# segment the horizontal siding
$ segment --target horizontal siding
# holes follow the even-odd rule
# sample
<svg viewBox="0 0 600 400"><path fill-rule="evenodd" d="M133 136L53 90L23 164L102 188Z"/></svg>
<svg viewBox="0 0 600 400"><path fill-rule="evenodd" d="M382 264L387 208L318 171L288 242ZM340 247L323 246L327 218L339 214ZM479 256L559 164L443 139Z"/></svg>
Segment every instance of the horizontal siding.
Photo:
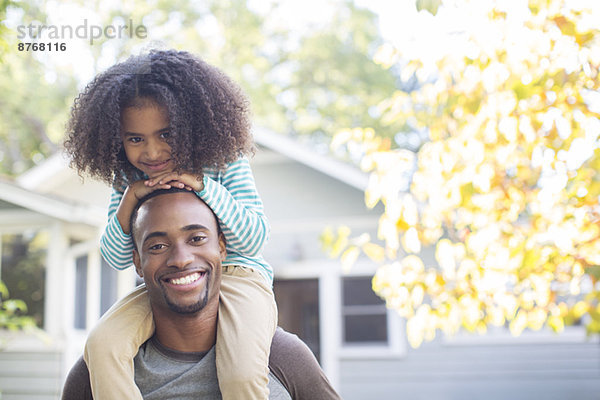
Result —
<svg viewBox="0 0 600 400"><path fill-rule="evenodd" d="M40 395L29 393L25 394L3 394L2 399L3 400L56 400L60 399L60 396L56 394L50 395Z"/></svg>
<svg viewBox="0 0 600 400"><path fill-rule="evenodd" d="M405 357L398 359L375 360L363 359L343 360L340 369L341 394L345 400L380 399L474 400L478 399L495 400L528 400L532 399L557 400L571 399L584 400L598 400L600 391L600 343L570 344L556 343L552 344L448 346L439 342L424 344L420 349L410 349Z"/></svg>
<svg viewBox="0 0 600 400"><path fill-rule="evenodd" d="M60 398L60 393L62 388L61 373L61 357L60 353L53 351L2 351L0 354L0 391L2 400L56 400Z"/></svg>

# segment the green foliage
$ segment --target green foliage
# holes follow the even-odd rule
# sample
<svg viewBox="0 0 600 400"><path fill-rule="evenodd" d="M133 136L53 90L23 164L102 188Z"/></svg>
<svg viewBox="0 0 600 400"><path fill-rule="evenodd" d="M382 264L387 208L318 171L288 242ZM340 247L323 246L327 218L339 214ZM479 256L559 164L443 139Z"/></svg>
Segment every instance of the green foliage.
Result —
<svg viewBox="0 0 600 400"><path fill-rule="evenodd" d="M46 257L47 233L42 231L32 235L3 235L2 240L3 244L2 255L2 279L11 292L12 296L22 300L23 304L26 304L26 313L39 327L43 326L45 282L44 277L45 273L44 268Z"/></svg>
<svg viewBox="0 0 600 400"><path fill-rule="evenodd" d="M2 55L0 66L0 128L0 175L14 176L33 166L57 151L62 137L70 103L76 92L76 80L71 76L62 75L48 66L35 52L17 51L17 33L1 24L0 42L7 49ZM22 23L26 24L35 19L44 21L45 17L44 13L32 3L21 2L17 3L9 2L11 8L19 8L24 14Z"/></svg>
<svg viewBox="0 0 600 400"><path fill-rule="evenodd" d="M396 78L391 71L372 61L375 49L382 44L375 21L375 15L368 10L356 8L352 3L347 2L329 25L310 33L302 39L299 48L290 54L287 60L287 65L294 73L289 83L283 85L281 95L292 99L287 107L287 114L290 118L289 132L302 135L318 134L329 138L342 129L362 126L374 128L380 135L391 138L402 129L400 124L384 122L372 107L392 95L396 89Z"/></svg>
<svg viewBox="0 0 600 400"><path fill-rule="evenodd" d="M0 173L14 175L24 171L57 151L59 141L62 136L68 113L68 98L74 95L76 89L74 78L66 76L56 76L54 82L49 82L46 77L47 69L29 54L10 52L4 58L4 63L0 64L0 92L5 93L0 99Z"/></svg>
<svg viewBox="0 0 600 400"><path fill-rule="evenodd" d="M31 317L26 315L27 311L27 304L21 300L9 299L9 293L5 284L0 280L0 329L17 330L28 329L32 329L36 327L35 320Z"/></svg>
<svg viewBox="0 0 600 400"><path fill-rule="evenodd" d="M151 47L173 47L193 52L221 68L241 85L249 95L253 109L255 124L284 134L303 135L323 142L345 127L369 126L391 138L404 129L400 123L381 120L373 105L392 95L397 86L395 73L374 62L371 57L382 42L377 29L375 15L367 10L357 8L352 1L335 2L335 17L327 23L301 32L293 31L272 19L282 5L273 2L271 12L258 12L250 8L245 0L210 1L194 4L181 0L160 0L153 4L138 0L110 5L100 1L86 2L80 0L68 3L70 7L79 7L95 11L103 26L121 24L128 21L147 27L148 39L130 38L121 40L102 37L76 57L91 58L95 74L118 60ZM16 34L1 36L9 47L0 76L0 88L5 95L0 95L0 174L15 175L36 164L57 150L72 101L82 83L75 81L73 65L60 67L51 62L52 58L14 50ZM48 3L28 0L17 4L23 11L22 25L35 20L53 22ZM114 54L115 59L111 61L107 54ZM73 26L82 21L72 21Z"/></svg>
<svg viewBox="0 0 600 400"><path fill-rule="evenodd" d="M0 0L0 64L4 56L7 52L9 48L9 45L5 37L9 34L9 30L5 24L7 11L8 7L15 3L11 0Z"/></svg>
<svg viewBox="0 0 600 400"><path fill-rule="evenodd" d="M420 10L425 10L429 12L434 15L436 15L438 10L438 9L442 3L442 0L416 0L416 4L417 10L422 11Z"/></svg>

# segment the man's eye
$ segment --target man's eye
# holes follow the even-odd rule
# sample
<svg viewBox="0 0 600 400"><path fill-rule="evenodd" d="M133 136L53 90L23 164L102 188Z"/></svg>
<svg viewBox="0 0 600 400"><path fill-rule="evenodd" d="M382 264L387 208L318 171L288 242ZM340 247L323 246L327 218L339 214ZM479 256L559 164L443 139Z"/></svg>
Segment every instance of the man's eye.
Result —
<svg viewBox="0 0 600 400"><path fill-rule="evenodd" d="M168 131L164 132L163 131L160 135L160 136L162 139L166 139L170 136L170 132Z"/></svg>
<svg viewBox="0 0 600 400"><path fill-rule="evenodd" d="M127 139L130 143L138 143L142 141L142 139L138 137L131 137Z"/></svg>
<svg viewBox="0 0 600 400"><path fill-rule="evenodd" d="M149 250L154 251L160 250L164 248L166 246L163 244L156 244L149 247Z"/></svg>
<svg viewBox="0 0 600 400"><path fill-rule="evenodd" d="M204 241L206 238L206 236L200 235L195 235L197 236L193 236L191 240L192 242L197 243Z"/></svg>

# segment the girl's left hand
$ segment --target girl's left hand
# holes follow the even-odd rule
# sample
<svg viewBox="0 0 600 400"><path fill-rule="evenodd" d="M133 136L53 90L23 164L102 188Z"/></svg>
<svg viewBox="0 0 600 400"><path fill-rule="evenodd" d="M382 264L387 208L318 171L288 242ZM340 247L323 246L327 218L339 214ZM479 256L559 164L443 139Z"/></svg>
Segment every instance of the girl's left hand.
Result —
<svg viewBox="0 0 600 400"><path fill-rule="evenodd" d="M177 187L181 189L198 192L202 191L204 187L203 178L203 174L197 175L185 173L179 174L175 172L169 172L164 174L154 177L145 181L146 186L152 187L158 184L162 185L167 184L171 185L173 187Z"/></svg>

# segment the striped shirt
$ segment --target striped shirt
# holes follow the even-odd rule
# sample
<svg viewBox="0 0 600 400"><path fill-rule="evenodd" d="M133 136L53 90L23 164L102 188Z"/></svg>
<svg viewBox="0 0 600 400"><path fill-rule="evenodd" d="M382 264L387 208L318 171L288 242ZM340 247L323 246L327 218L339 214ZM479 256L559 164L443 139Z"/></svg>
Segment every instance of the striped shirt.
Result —
<svg viewBox="0 0 600 400"><path fill-rule="evenodd" d="M270 231L270 227L266 218L262 202L256 190L254 179L248 160L244 157L227 165L226 170L205 169L204 174L204 187L202 191L196 193L213 211L218 218L221 229L226 239L227 256L222 265L239 265L253 268L262 274L270 285L273 280L273 268L262 258L262 250L268 239ZM108 223L100 241L101 254L108 264L117 269L122 270L132 266L132 258L133 244L130 235L124 233L116 216L116 212L123 196L126 186L112 192L108 212Z"/></svg>

